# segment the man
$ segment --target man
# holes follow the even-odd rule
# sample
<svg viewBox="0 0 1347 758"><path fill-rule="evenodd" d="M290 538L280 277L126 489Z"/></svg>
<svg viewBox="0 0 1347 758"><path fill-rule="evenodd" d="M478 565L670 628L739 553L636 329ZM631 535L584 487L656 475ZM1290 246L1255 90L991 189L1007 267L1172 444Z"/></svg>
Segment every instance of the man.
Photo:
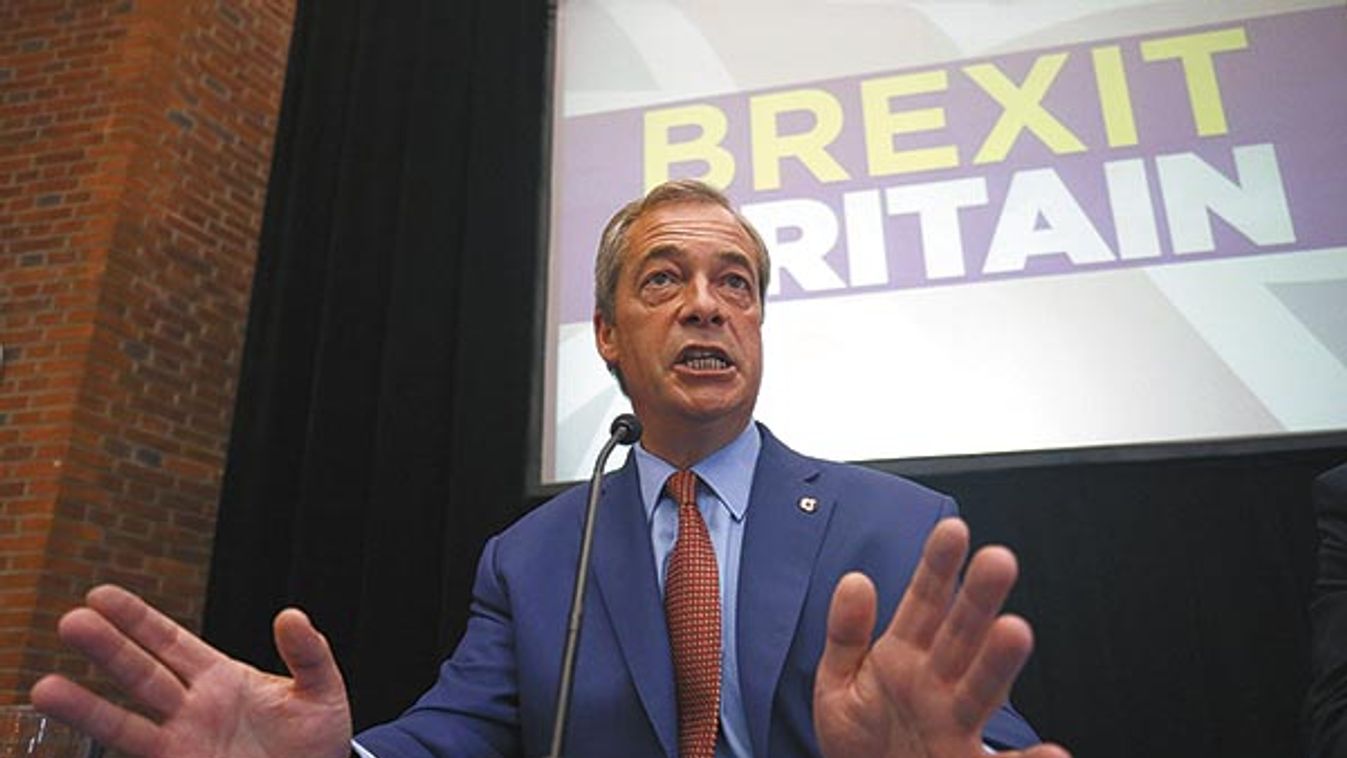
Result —
<svg viewBox="0 0 1347 758"><path fill-rule="evenodd" d="M1305 704L1308 742L1311 756L1318 758L1342 758L1347 755L1347 463L1343 463L1316 477L1313 488L1313 498L1320 541L1318 551L1318 569L1311 606L1312 640L1311 655L1312 679Z"/></svg>
<svg viewBox="0 0 1347 758"><path fill-rule="evenodd" d="M619 211L604 233L596 268L596 343L646 429L640 447L606 483L596 527L590 599L581 641L567 753L576 756L828 756L832 758L981 755L987 747L1017 749L1038 740L1006 703L1007 693L1032 644L1027 624L998 612L1016 576L1014 557L1002 547L980 550L957 588L969 538L949 499L900 479L797 455L751 421L762 372L760 328L768 265L764 244L721 194L697 182L672 182ZM104 587L61 620L61 636L96 662L161 721L129 714L59 677L46 677L33 690L33 703L125 752L149 756L346 756L351 727L343 686L326 643L299 610L284 610L275 621L276 642L294 680L265 675L218 653L124 591ZM577 488L540 507L488 543L479 566L470 625L436 684L401 718L356 737L358 751L381 758L542 755L548 746L570 584L579 538L583 494ZM896 606L891 623L872 645L876 613ZM1065 755L1055 746L1034 746L1021 754L1038 758Z"/></svg>

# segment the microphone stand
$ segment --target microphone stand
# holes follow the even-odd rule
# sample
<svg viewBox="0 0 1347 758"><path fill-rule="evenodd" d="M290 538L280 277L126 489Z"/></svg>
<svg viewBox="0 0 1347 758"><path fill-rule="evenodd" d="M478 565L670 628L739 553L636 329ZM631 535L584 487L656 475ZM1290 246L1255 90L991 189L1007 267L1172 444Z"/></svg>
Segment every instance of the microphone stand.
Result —
<svg viewBox="0 0 1347 758"><path fill-rule="evenodd" d="M611 435L597 457L590 481L575 581L560 674L551 745L547 758L562 758L561 750L566 730L573 684L575 662L583 613L583 608L601 481L606 463L613 449L619 444L630 445L640 439L641 425L633 414L622 414L615 419L610 428Z"/></svg>

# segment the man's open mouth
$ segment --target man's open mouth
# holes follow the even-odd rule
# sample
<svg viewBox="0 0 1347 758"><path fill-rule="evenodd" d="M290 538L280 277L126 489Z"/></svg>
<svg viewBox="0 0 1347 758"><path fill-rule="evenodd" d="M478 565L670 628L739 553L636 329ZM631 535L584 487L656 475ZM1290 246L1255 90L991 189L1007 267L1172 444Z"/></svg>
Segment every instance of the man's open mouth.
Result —
<svg viewBox="0 0 1347 758"><path fill-rule="evenodd" d="M678 363L698 371L722 370L730 368L734 364L722 351L712 348L694 348L685 348L678 357Z"/></svg>

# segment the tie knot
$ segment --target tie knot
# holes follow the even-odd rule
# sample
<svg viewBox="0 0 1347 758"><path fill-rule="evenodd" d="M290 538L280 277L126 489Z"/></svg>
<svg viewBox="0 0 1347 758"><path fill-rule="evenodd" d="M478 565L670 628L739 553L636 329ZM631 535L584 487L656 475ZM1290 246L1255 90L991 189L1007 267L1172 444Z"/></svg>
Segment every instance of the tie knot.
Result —
<svg viewBox="0 0 1347 758"><path fill-rule="evenodd" d="M678 506L696 503L696 489L698 478L694 472L688 469L682 469L671 475L666 482L665 487L666 491Z"/></svg>

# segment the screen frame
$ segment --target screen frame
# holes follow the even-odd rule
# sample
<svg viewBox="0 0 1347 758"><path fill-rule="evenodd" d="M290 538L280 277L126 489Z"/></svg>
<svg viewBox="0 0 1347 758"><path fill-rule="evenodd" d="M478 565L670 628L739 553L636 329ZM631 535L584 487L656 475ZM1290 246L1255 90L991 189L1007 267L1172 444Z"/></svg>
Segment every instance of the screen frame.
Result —
<svg viewBox="0 0 1347 758"><path fill-rule="evenodd" d="M1347 429L1327 431L1295 432L1273 435L1149 442L901 458L854 460L846 462L903 476L947 475L1040 468L1259 455L1298 451L1347 449ZM543 169L537 189L539 222L537 246L538 264L534 295L533 352L527 447L525 494L532 506L584 481L546 482L543 478L544 446L547 442L550 408L548 398L549 373L555 369L555 361L549 353L555 349L548 337L550 303L552 224L554 218L552 165L557 123L556 103L560 71L558 41L560 0L548 0L544 64L545 85L542 106L542 144L540 148Z"/></svg>

